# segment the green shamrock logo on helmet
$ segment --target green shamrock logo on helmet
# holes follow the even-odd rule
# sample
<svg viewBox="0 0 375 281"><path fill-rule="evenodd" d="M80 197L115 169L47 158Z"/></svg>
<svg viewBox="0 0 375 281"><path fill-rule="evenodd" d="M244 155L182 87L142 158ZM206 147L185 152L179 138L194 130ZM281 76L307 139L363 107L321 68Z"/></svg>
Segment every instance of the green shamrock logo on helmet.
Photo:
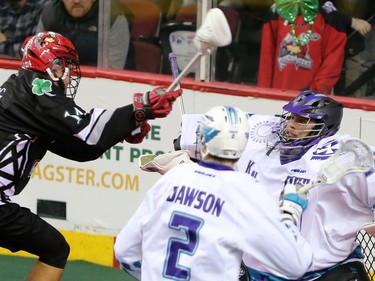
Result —
<svg viewBox="0 0 375 281"><path fill-rule="evenodd" d="M55 96L55 95L51 93L52 89L52 82L49 80L39 78L35 78L32 83L33 87L32 88L32 92L37 95L41 96L41 95L45 94L49 96Z"/></svg>

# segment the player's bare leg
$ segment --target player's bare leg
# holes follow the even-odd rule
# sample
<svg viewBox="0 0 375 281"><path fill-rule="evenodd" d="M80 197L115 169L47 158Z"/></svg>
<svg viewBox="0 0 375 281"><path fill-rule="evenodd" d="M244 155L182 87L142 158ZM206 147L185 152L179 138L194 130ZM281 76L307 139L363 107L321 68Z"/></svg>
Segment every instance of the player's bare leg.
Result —
<svg viewBox="0 0 375 281"><path fill-rule="evenodd" d="M32 270L29 275L27 281L59 281L63 275L64 269L59 268L51 266L39 261L37 261L37 262Z"/></svg>

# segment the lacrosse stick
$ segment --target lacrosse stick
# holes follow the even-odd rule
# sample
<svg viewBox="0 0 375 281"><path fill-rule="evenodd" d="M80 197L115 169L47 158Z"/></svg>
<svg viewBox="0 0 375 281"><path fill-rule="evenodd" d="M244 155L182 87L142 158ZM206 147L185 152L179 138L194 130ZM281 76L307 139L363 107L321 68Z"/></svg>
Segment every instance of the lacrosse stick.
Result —
<svg viewBox="0 0 375 281"><path fill-rule="evenodd" d="M176 54L173 52L172 51L169 55L170 65L173 79L175 80L178 77L179 73L178 67ZM181 115L183 115L185 114L185 110L183 102L183 99L182 94L179 98L179 103ZM180 85L178 84L177 83L176 88L180 88Z"/></svg>
<svg viewBox="0 0 375 281"><path fill-rule="evenodd" d="M373 153L369 146L361 140L353 138L349 138L343 140L339 149L323 164L318 173L316 180L299 188L298 192L300 195L304 195L312 188L318 185L325 184L331 184L336 182L345 175L355 172L367 172L374 166L374 158Z"/></svg>
<svg viewBox="0 0 375 281"><path fill-rule="evenodd" d="M212 53L217 47L221 47L226 46L230 44L232 40L231 32L228 23L224 14L219 8L214 8L209 10L202 24L198 29L193 40L194 45L196 46L198 51L192 59L174 80L172 84L168 87L167 92L174 90L183 78L187 75L198 60L204 55Z"/></svg>

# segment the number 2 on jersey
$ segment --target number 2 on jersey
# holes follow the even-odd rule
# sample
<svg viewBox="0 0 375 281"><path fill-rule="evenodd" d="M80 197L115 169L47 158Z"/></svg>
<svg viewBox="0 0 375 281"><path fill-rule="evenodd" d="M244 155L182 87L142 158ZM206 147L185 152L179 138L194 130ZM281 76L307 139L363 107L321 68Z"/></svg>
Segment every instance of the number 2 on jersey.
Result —
<svg viewBox="0 0 375 281"><path fill-rule="evenodd" d="M180 237L182 235L170 237L168 243L167 254L164 265L163 272L163 277L174 280L190 280L190 268L179 264L180 254L186 254L192 256L195 252L198 246L199 240L199 232L204 223L202 219L185 213L177 212L173 212L169 223L169 227L173 230L178 231L179 233L183 232L184 237Z"/></svg>

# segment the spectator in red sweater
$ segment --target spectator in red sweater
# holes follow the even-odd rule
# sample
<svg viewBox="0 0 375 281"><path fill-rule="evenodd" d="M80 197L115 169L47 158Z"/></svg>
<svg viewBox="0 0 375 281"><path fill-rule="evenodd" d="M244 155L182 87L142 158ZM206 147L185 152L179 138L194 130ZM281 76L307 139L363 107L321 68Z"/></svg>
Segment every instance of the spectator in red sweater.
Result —
<svg viewBox="0 0 375 281"><path fill-rule="evenodd" d="M262 37L259 72L258 77L258 86L282 89L295 90L311 89L326 94L331 94L333 87L339 79L344 59L346 39L345 19L336 9L332 3L328 1L323 6L319 7L319 1L293 1L275 0L275 4L271 6L264 23L262 33Z"/></svg>

